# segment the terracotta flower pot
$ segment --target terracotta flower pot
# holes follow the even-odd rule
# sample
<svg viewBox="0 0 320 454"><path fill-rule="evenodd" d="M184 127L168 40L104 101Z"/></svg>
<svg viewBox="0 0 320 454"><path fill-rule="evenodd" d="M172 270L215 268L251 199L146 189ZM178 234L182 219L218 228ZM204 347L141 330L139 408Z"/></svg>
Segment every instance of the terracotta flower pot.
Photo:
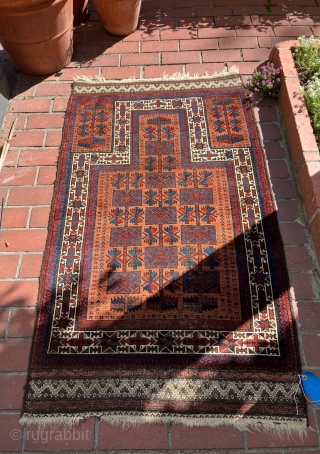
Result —
<svg viewBox="0 0 320 454"><path fill-rule="evenodd" d="M101 20L106 31L113 35L120 36L126 36L135 31L137 27L141 4L141 0L93 0Z"/></svg>
<svg viewBox="0 0 320 454"><path fill-rule="evenodd" d="M78 26L79 25L86 20L86 19L88 15L88 0L73 0L73 12L74 18L73 22L74 26Z"/></svg>
<svg viewBox="0 0 320 454"><path fill-rule="evenodd" d="M73 0L0 0L0 42L18 70L27 74L44 75L56 72L67 65L71 60L73 48Z"/></svg>

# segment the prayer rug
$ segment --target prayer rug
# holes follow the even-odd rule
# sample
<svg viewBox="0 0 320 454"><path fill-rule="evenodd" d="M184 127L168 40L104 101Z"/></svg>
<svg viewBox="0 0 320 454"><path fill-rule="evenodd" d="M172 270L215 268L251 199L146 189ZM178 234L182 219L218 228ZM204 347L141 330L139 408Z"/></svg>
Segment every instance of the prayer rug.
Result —
<svg viewBox="0 0 320 454"><path fill-rule="evenodd" d="M39 293L39 309L21 423L73 423L90 416L98 416L109 422L181 422L190 426L228 424L302 432L306 426L305 402L299 386L299 361L293 318L291 313L285 260L262 150L250 105L238 75L230 74L221 77L185 78L112 82L76 82L69 102Z"/></svg>

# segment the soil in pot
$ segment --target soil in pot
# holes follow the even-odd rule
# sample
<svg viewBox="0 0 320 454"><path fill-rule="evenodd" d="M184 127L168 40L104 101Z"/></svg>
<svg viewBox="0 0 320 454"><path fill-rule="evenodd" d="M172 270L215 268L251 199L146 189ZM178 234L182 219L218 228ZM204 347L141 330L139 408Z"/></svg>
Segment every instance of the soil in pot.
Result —
<svg viewBox="0 0 320 454"><path fill-rule="evenodd" d="M104 27L108 33L118 36L126 36L135 31L137 27L141 5L141 0L93 0Z"/></svg>
<svg viewBox="0 0 320 454"><path fill-rule="evenodd" d="M73 0L0 0L0 42L18 70L27 74L44 75L54 73L67 65L71 60L73 48Z"/></svg>

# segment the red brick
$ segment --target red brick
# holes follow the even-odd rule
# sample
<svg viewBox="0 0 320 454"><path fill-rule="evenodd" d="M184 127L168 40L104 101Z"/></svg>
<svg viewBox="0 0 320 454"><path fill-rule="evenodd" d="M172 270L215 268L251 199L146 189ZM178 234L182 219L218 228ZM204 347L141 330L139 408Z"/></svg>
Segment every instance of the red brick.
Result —
<svg viewBox="0 0 320 454"><path fill-rule="evenodd" d="M123 67L119 68L102 68L102 76L107 79L124 79L132 77L139 78L140 78L140 68L138 67Z"/></svg>
<svg viewBox="0 0 320 454"><path fill-rule="evenodd" d="M224 0L224 5L235 6L239 5L243 5L243 0ZM213 7L217 6L220 7L221 5L221 0L212 0L211 3Z"/></svg>
<svg viewBox="0 0 320 454"><path fill-rule="evenodd" d="M62 130L53 130L47 132L46 143L45 145L49 147L58 146L62 145L61 144L62 138Z"/></svg>
<svg viewBox="0 0 320 454"><path fill-rule="evenodd" d="M17 121L15 127L16 130L24 129L25 123L26 123L27 115L21 114L7 114L4 121L2 129L5 130L9 130L11 127L15 119L17 119Z"/></svg>
<svg viewBox="0 0 320 454"><path fill-rule="evenodd" d="M304 9L306 14L311 15L309 16L320 15L320 6L305 6Z"/></svg>
<svg viewBox="0 0 320 454"><path fill-rule="evenodd" d="M26 429L26 434L25 451L31 451L57 451L63 452L72 451L86 451L93 450L94 444L94 426L95 420L93 418L81 421L78 425L73 426L70 431L66 428L49 426L40 430L35 427L33 427Z"/></svg>
<svg viewBox="0 0 320 454"><path fill-rule="evenodd" d="M21 375L5 374L7 375L0 375L0 409L10 410L21 409L23 401L24 391L24 387L26 383L27 374Z"/></svg>
<svg viewBox="0 0 320 454"><path fill-rule="evenodd" d="M144 65L152 65L159 64L160 60L159 59L159 54L157 53L149 53L147 54L126 54L122 56L121 61L121 66L125 66Z"/></svg>
<svg viewBox="0 0 320 454"><path fill-rule="evenodd" d="M178 51L178 41L159 41L157 42L143 42L141 51L144 52L165 52Z"/></svg>
<svg viewBox="0 0 320 454"><path fill-rule="evenodd" d="M274 192L277 199L293 199L295 198L295 194L291 180L287 180L279 179L277 180L273 180L272 183L272 187Z"/></svg>
<svg viewBox="0 0 320 454"><path fill-rule="evenodd" d="M258 64L257 62L239 62L235 61L237 62L230 62L228 67L235 66L238 68L240 75L248 75L251 77L254 70L257 68Z"/></svg>
<svg viewBox="0 0 320 454"><path fill-rule="evenodd" d="M46 186L41 187L24 187L22 191L20 187L16 187L11 189L8 201L8 205L16 206L21 205L19 206L42 205L46 205L51 203L53 188Z"/></svg>
<svg viewBox="0 0 320 454"><path fill-rule="evenodd" d="M310 223L309 228L314 247L316 252L318 263L320 266L320 216L320 212L318 212Z"/></svg>
<svg viewBox="0 0 320 454"><path fill-rule="evenodd" d="M49 112L51 104L51 99L39 98L35 98L37 99L23 99L13 100L11 103L9 111L12 112Z"/></svg>
<svg viewBox="0 0 320 454"><path fill-rule="evenodd" d="M256 48L257 46L257 39L253 37L244 37L243 39L239 39L238 37L233 38L229 37L230 38L219 38L219 45L220 49L237 49L252 48Z"/></svg>
<svg viewBox="0 0 320 454"><path fill-rule="evenodd" d="M306 334L302 336L303 342L303 346L308 366L319 366L320 364L320 350L319 346L320 338L319 334Z"/></svg>
<svg viewBox="0 0 320 454"><path fill-rule="evenodd" d="M247 434L248 448L254 448L285 447L297 447L318 446L318 435L315 429L315 424L313 416L310 413L309 418L310 427L314 430L308 429L307 436L302 438L297 435L290 435L290 437L273 435L262 432L261 431L251 430Z"/></svg>
<svg viewBox="0 0 320 454"><path fill-rule="evenodd" d="M238 448L244 448L243 443L243 435L235 428L227 426L222 426L214 428L206 427L187 427L180 424L175 424L172 428L172 441L174 450L185 450L215 449Z"/></svg>
<svg viewBox="0 0 320 454"><path fill-rule="evenodd" d="M89 61L100 54L101 50L101 45L100 43L104 41L108 41L108 35L104 32L99 33L90 33L87 38L90 39L94 37L94 41L93 43L77 44L74 45L73 61L83 62L84 61ZM112 37L110 42L114 42L116 40L120 38ZM60 80L64 80L61 77Z"/></svg>
<svg viewBox="0 0 320 454"><path fill-rule="evenodd" d="M290 176L286 162L282 160L269 160L268 164L270 175L272 179L285 179L290 178Z"/></svg>
<svg viewBox="0 0 320 454"><path fill-rule="evenodd" d="M19 166L55 165L57 162L59 150L56 148L48 149L50 148L42 148L44 149L28 150L21 150L20 155L19 162Z"/></svg>
<svg viewBox="0 0 320 454"><path fill-rule="evenodd" d="M289 271L307 271L312 270L312 264L309 253L305 246L301 246L295 247L285 247L285 251L287 266Z"/></svg>
<svg viewBox="0 0 320 454"><path fill-rule="evenodd" d="M282 139L282 135L279 127L278 124L274 123L271 124L267 123L261 123L260 127L261 129L263 140L280 140Z"/></svg>
<svg viewBox="0 0 320 454"><path fill-rule="evenodd" d="M263 37L274 37L274 33L272 27L270 26L257 27L255 26L236 26L235 29L236 33L238 37L247 37L245 36L251 37L249 36L256 37L262 37L262 39L268 39ZM262 47L272 47L270 46L259 46Z"/></svg>
<svg viewBox="0 0 320 454"><path fill-rule="evenodd" d="M286 157L286 154L284 149L279 142L275 142L271 141L273 142L264 142L264 146L266 153L268 159L282 159ZM259 114L260 116L260 111Z"/></svg>
<svg viewBox="0 0 320 454"><path fill-rule="evenodd" d="M297 320L299 329L304 330L318 330L320 325L320 302L298 302L297 304L298 312L298 316Z"/></svg>
<svg viewBox="0 0 320 454"><path fill-rule="evenodd" d="M308 273L297 273L289 273L290 278L290 282L293 287L294 291L295 298L298 300L309 300L315 298L313 287L315 283L312 274Z"/></svg>
<svg viewBox="0 0 320 454"><path fill-rule="evenodd" d="M55 112L64 112L66 111L69 100L69 98L58 98L54 100L54 103L52 111Z"/></svg>
<svg viewBox="0 0 320 454"><path fill-rule="evenodd" d="M211 16L227 16L232 14L230 6L210 7L198 7L198 4L197 7L197 17L206 16L206 17Z"/></svg>
<svg viewBox="0 0 320 454"><path fill-rule="evenodd" d="M177 27L177 19L166 19L162 18L160 19L142 19L141 22L140 26L140 30L142 30L150 32L153 30L158 31L158 30L171 29L176 29Z"/></svg>
<svg viewBox="0 0 320 454"><path fill-rule="evenodd" d="M21 452L22 440L23 429L19 423L20 414L9 414L0 414L0 425L2 433L6 435L1 437L0 438L0 451L5 452L13 452L11 451ZM10 433L12 435L10 438Z"/></svg>
<svg viewBox="0 0 320 454"><path fill-rule="evenodd" d="M193 8L194 6L201 7L206 7L211 5L211 4L210 0L197 0L197 1L195 4L194 0L177 0L177 7L183 7L181 8L191 7Z"/></svg>
<svg viewBox="0 0 320 454"><path fill-rule="evenodd" d="M168 75L172 75L176 73L184 74L183 73L183 66L181 65L163 65L159 66L149 66L145 67L144 72L144 77L147 78L156 78L161 77L165 74Z"/></svg>
<svg viewBox="0 0 320 454"><path fill-rule="evenodd" d="M311 36L312 32L311 33L311 28L306 26L275 26L274 29L275 35L278 36L286 37L288 36L296 38L303 35L306 36Z"/></svg>
<svg viewBox="0 0 320 454"><path fill-rule="evenodd" d="M19 260L19 255L7 255L1 254L0 257L0 277L1 279L8 278L15 278L18 264Z"/></svg>
<svg viewBox="0 0 320 454"><path fill-rule="evenodd" d="M38 286L38 280L34 280L24 281L14 280L16 281L0 281L0 306L4 307L7 306L35 306L37 302Z"/></svg>
<svg viewBox="0 0 320 454"><path fill-rule="evenodd" d="M144 450L168 449L168 441L167 426L163 424L145 424L135 427L130 427L127 429L123 429L121 425L113 426L107 423L101 423L99 429L99 439L98 448L99 450L106 449L110 450L125 449L135 450L139 449Z"/></svg>
<svg viewBox="0 0 320 454"><path fill-rule="evenodd" d="M16 166L19 152L17 151L19 150L12 150L8 149L10 150L8 151L4 162L4 166L7 167L12 166Z"/></svg>
<svg viewBox="0 0 320 454"><path fill-rule="evenodd" d="M292 116L287 126L287 131L288 139L293 160L295 164L299 161L303 152L317 151L318 147L316 141L310 121L309 115L301 114Z"/></svg>
<svg viewBox="0 0 320 454"><path fill-rule="evenodd" d="M19 81L18 80L14 91L15 97L15 99L20 98L26 98L28 97L33 98L35 94L36 85L32 86L30 86L30 83L24 83Z"/></svg>
<svg viewBox="0 0 320 454"><path fill-rule="evenodd" d="M274 37L276 38L270 37L265 36L267 37L260 36L262 37L258 37L259 47L266 47L270 49L271 49L277 44L284 41L292 39L292 37Z"/></svg>
<svg viewBox="0 0 320 454"><path fill-rule="evenodd" d="M279 99L280 103L281 110L284 120L285 125L289 125L288 124L293 114L307 114L307 110L303 95L300 90L300 84L298 79L292 79L290 80L286 80L282 82ZM286 74L281 77L283 80L283 77L290 77L289 71L285 68ZM287 68L288 65L280 59L283 67ZM294 72L292 75L294 76Z"/></svg>
<svg viewBox="0 0 320 454"><path fill-rule="evenodd" d="M251 16L252 22L253 25L258 26L271 26L273 27L278 26L276 27L283 26L288 26L290 25L288 19L287 21L286 15L279 16L275 15L269 16L253 16L255 15Z"/></svg>
<svg viewBox="0 0 320 454"><path fill-rule="evenodd" d="M131 42L125 41L127 42L118 42L110 44L107 48L105 48L102 54L102 56L107 54L132 53L139 52L139 42Z"/></svg>
<svg viewBox="0 0 320 454"><path fill-rule="evenodd" d="M28 367L30 351L31 347L31 340L16 340L11 339L9 340L0 340L0 349L1 355L0 370L1 372L26 371Z"/></svg>
<svg viewBox="0 0 320 454"><path fill-rule="evenodd" d="M174 8L168 9L170 8L163 8L162 11L162 17L167 18L165 17L172 18L192 17L196 16L195 15L195 9L193 8L180 8L178 9Z"/></svg>
<svg viewBox="0 0 320 454"><path fill-rule="evenodd" d="M9 315L9 311L7 310L0 310L0 338L5 336L7 325L7 323Z"/></svg>
<svg viewBox="0 0 320 454"><path fill-rule="evenodd" d="M176 40L193 39L197 39L197 32L196 30L182 29L176 30L161 30L160 32L161 40ZM199 32L200 34L200 29Z"/></svg>
<svg viewBox="0 0 320 454"><path fill-rule="evenodd" d="M41 254L25 254L23 255L19 274L19 278L26 278L39 277L42 263L43 255Z"/></svg>
<svg viewBox="0 0 320 454"><path fill-rule="evenodd" d="M269 53L268 49L263 48L261 49L243 49L242 53L243 55L243 59L246 61L263 61L268 60Z"/></svg>
<svg viewBox="0 0 320 454"><path fill-rule="evenodd" d="M30 221L30 227L32 228L47 227L48 225L50 211L50 207L34 207L32 209Z"/></svg>
<svg viewBox="0 0 320 454"><path fill-rule="evenodd" d="M124 38L123 39L124 42L129 41L136 41L155 40L159 40L159 34L158 30L156 30L149 32L141 30L136 30L136 31L129 35Z"/></svg>
<svg viewBox="0 0 320 454"><path fill-rule="evenodd" d="M311 25L309 26L316 25L320 25L320 18L319 16L307 17L303 17L289 16L289 20L291 25L294 26L306 26Z"/></svg>
<svg viewBox="0 0 320 454"><path fill-rule="evenodd" d="M63 126L64 120L64 114L57 113L55 114L39 114L29 115L27 126L28 129L39 129L50 128L48 129L55 128L60 128Z"/></svg>
<svg viewBox="0 0 320 454"><path fill-rule="evenodd" d="M5 207L5 208L2 221L2 227L5 228L21 228L26 227L29 214L29 208L11 208Z"/></svg>
<svg viewBox="0 0 320 454"><path fill-rule="evenodd" d="M241 54L240 56L240 51L235 49L236 50L223 50L203 51L202 54L203 58L203 62L220 62L237 61L241 61L242 59Z"/></svg>
<svg viewBox="0 0 320 454"><path fill-rule="evenodd" d="M208 27L213 25L213 18L211 17L197 17L199 18L189 19L178 19L177 23L177 27L180 28L195 28Z"/></svg>
<svg viewBox="0 0 320 454"><path fill-rule="evenodd" d="M90 67L95 66L112 66L117 67L119 66L120 58L118 54L112 55L107 54L103 55L100 55L94 58L90 63Z"/></svg>
<svg viewBox="0 0 320 454"><path fill-rule="evenodd" d="M29 337L33 335L36 316L36 311L35 307L30 309L17 309L12 311L9 332L9 337Z"/></svg>
<svg viewBox="0 0 320 454"><path fill-rule="evenodd" d="M68 80L73 81L74 77L79 76L84 76L93 77L99 75L99 73L98 68L69 68L67 69L63 69L60 78L61 81Z"/></svg>
<svg viewBox="0 0 320 454"><path fill-rule="evenodd" d="M234 29L229 27L225 28L221 27L216 27L218 28L212 28L202 29L198 30L198 36L200 39L213 38L233 37L237 36L235 35L235 31Z"/></svg>
<svg viewBox="0 0 320 454"><path fill-rule="evenodd" d="M278 210L277 214L280 221L294 221L299 218L299 211L297 203L295 200L277 200L277 204Z"/></svg>
<svg viewBox="0 0 320 454"><path fill-rule="evenodd" d="M250 25L252 24L250 16L215 16L214 18L214 22L216 27L227 27L239 25Z"/></svg>
<svg viewBox="0 0 320 454"><path fill-rule="evenodd" d="M37 147L42 146L44 141L45 133L44 131L38 131L32 130L34 131L16 131L13 136L13 138L11 142L11 146L14 147L26 147L28 146L33 147L31 146Z"/></svg>
<svg viewBox="0 0 320 454"><path fill-rule="evenodd" d="M255 115L258 121L262 122L266 122L271 121L276 122L278 119L277 112L274 106L259 106L254 109Z"/></svg>
<svg viewBox="0 0 320 454"><path fill-rule="evenodd" d="M142 9L157 8L164 8L164 7L168 8L172 8L176 7L176 0L144 0L142 3Z"/></svg>
<svg viewBox="0 0 320 454"><path fill-rule="evenodd" d="M70 95L71 93L71 84L69 83L60 83L51 82L47 83L43 83L38 85L36 89L36 95L39 96L57 96Z"/></svg>
<svg viewBox="0 0 320 454"><path fill-rule="evenodd" d="M139 17L143 19L145 18L158 19L160 16L160 9L153 9L147 10L149 9L143 9L145 10L141 10L140 15Z"/></svg>
<svg viewBox="0 0 320 454"><path fill-rule="evenodd" d="M200 53L195 51L187 51L183 52L167 52L169 53L164 52L162 55L162 63L165 64L169 64L190 63L200 63Z"/></svg>
<svg viewBox="0 0 320 454"><path fill-rule="evenodd" d="M206 73L210 74L214 74L214 72L221 72L225 67L223 63L222 62L220 63L213 63L193 64L188 64L186 67L186 71L191 75L206 75Z"/></svg>
<svg viewBox="0 0 320 454"><path fill-rule="evenodd" d="M39 173L37 183L39 185L44 185L49 184L49 185L53 184L56 178L56 175L57 171L56 167L41 167Z"/></svg>
<svg viewBox="0 0 320 454"><path fill-rule="evenodd" d="M302 195L304 206L306 211L307 219L310 220L314 214L316 210L320 208L320 161L316 162L312 161L307 161L309 162L305 162L298 175L298 180L300 187Z"/></svg>
<svg viewBox="0 0 320 454"><path fill-rule="evenodd" d="M0 185L5 186L34 185L35 181L37 170L36 168L21 167L19 168L2 168L0 176Z"/></svg>
<svg viewBox="0 0 320 454"><path fill-rule="evenodd" d="M196 40L192 40L188 41L182 40L180 43L180 49L181 51L194 50L199 50L199 51L203 50L218 49L218 43L217 39L200 39Z"/></svg>
<svg viewBox="0 0 320 454"><path fill-rule="evenodd" d="M307 241L305 232L301 224L299 223L284 223L282 222L278 225L280 225L280 229L282 238L284 244L299 245L305 244Z"/></svg>
<svg viewBox="0 0 320 454"><path fill-rule="evenodd" d="M24 229L18 230L3 230L2 232L0 246L0 252L18 252L25 251L23 252L43 251L44 249L47 232L45 229L41 229L31 230ZM8 246L4 245L8 242Z"/></svg>

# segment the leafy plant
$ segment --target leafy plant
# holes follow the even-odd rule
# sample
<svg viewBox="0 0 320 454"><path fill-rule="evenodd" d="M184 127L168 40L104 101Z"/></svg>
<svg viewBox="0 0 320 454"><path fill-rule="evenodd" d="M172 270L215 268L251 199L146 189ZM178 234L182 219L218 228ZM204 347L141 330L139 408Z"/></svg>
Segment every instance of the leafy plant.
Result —
<svg viewBox="0 0 320 454"><path fill-rule="evenodd" d="M260 69L256 69L253 74L251 82L251 85L254 90L260 92L261 96L260 101L266 97L270 97L276 99L279 93L280 79L280 75L283 67L275 68L273 63L268 63L267 65L263 65Z"/></svg>
<svg viewBox="0 0 320 454"><path fill-rule="evenodd" d="M315 76L310 80L301 89L304 96L305 100L310 116L316 138L318 144L320 144L320 80L319 76Z"/></svg>
<svg viewBox="0 0 320 454"><path fill-rule="evenodd" d="M272 13L272 9L270 9L274 6L276 6L276 4L272 4L272 0L267 0L267 3L263 5L267 9L268 15L271 15Z"/></svg>
<svg viewBox="0 0 320 454"><path fill-rule="evenodd" d="M303 83L311 79L315 75L320 72L320 39L317 39L312 36L309 38L305 38L305 35L298 38L299 45L294 48L293 55L296 67L298 71L301 82Z"/></svg>

